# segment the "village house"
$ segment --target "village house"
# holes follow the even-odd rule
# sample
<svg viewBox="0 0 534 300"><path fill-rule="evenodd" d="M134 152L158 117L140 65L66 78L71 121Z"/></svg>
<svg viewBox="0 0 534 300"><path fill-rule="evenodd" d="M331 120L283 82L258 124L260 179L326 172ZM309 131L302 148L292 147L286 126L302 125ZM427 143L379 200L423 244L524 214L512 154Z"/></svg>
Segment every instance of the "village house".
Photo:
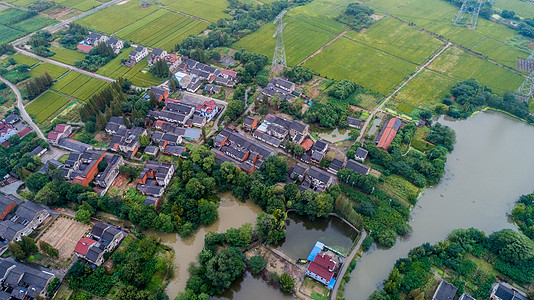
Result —
<svg viewBox="0 0 534 300"><path fill-rule="evenodd" d="M251 134L256 138L275 147L284 147L284 140L289 136L290 141L300 144L309 133L309 125L297 120L291 120L278 116L267 115L263 123Z"/></svg>
<svg viewBox="0 0 534 300"><path fill-rule="evenodd" d="M9 123L3 122L1 123L0 124L0 143L3 143L9 140L9 138L17 134L17 132L15 128L11 125Z"/></svg>
<svg viewBox="0 0 534 300"><path fill-rule="evenodd" d="M432 298L432 300L453 300L458 289L453 285L446 281L446 280L442 279L435 292Z"/></svg>
<svg viewBox="0 0 534 300"><path fill-rule="evenodd" d="M207 84L204 89L204 91L211 95L220 93L221 89L221 87L209 84Z"/></svg>
<svg viewBox="0 0 534 300"><path fill-rule="evenodd" d="M77 257L84 259L94 265L99 266L104 262L104 254L113 251L126 236L125 232L112 225L102 222L100 222L95 224L89 234L78 241L74 251Z"/></svg>
<svg viewBox="0 0 534 300"><path fill-rule="evenodd" d="M218 107L214 100L209 100L211 101L205 101L200 105L196 106L195 111L197 113L202 117L206 118L208 122L218 113Z"/></svg>
<svg viewBox="0 0 534 300"><path fill-rule="evenodd" d="M20 200L16 197L12 195L7 195L0 193L0 220L3 221L6 217L20 202Z"/></svg>
<svg viewBox="0 0 534 300"><path fill-rule="evenodd" d="M312 140L308 138L304 139L300 144L305 150L305 151L309 151L313 145L314 144Z"/></svg>
<svg viewBox="0 0 534 300"><path fill-rule="evenodd" d="M0 238L2 241L9 242L13 240L20 241L23 236L27 236L31 234L50 214L47 207L43 205L29 201L23 201L18 207L14 213L8 213L3 221L0 222Z"/></svg>
<svg viewBox="0 0 534 300"><path fill-rule="evenodd" d="M205 117L199 116L194 116L192 120L192 124L191 125L195 127L201 128L205 126L207 122L207 119Z"/></svg>
<svg viewBox="0 0 534 300"><path fill-rule="evenodd" d="M150 146L146 146L145 149L144 153L152 156L156 156L158 154L159 150L160 149L156 146L148 145Z"/></svg>
<svg viewBox="0 0 534 300"><path fill-rule="evenodd" d="M31 155L33 156L35 155L40 157L44 154L46 153L47 149L41 146L38 146L31 151Z"/></svg>
<svg viewBox="0 0 534 300"><path fill-rule="evenodd" d="M296 181L302 182L308 171L308 167L305 165L300 164L296 164L290 173L290 178Z"/></svg>
<svg viewBox="0 0 534 300"><path fill-rule="evenodd" d="M113 135L120 131L122 129L126 129L126 127L123 122L123 117L121 116L119 117L111 117L107 124L106 125L105 130L107 134Z"/></svg>
<svg viewBox="0 0 534 300"><path fill-rule="evenodd" d="M54 129L54 130L48 133L48 137L47 139L49 143L57 145L60 139L68 137L71 133L73 128L69 125L65 124L57 124Z"/></svg>
<svg viewBox="0 0 534 300"><path fill-rule="evenodd" d="M355 159L360 161L363 162L364 162L367 157L369 151L361 147L358 147L356 151L355 152Z"/></svg>
<svg viewBox="0 0 534 300"><path fill-rule="evenodd" d="M258 125L258 120L250 116L247 116L244 121L243 124L244 130L250 132L255 130L255 129Z"/></svg>
<svg viewBox="0 0 534 300"><path fill-rule="evenodd" d="M100 187L105 189L111 185L119 173L119 167L124 164L124 160L122 156L116 155L110 155L106 155L102 161L106 164L106 168L103 171L96 175L95 184Z"/></svg>
<svg viewBox="0 0 534 300"><path fill-rule="evenodd" d="M402 123L400 119L396 117L394 117L389 120L387 124L382 130L375 141L376 143L378 148L382 149L387 151L391 143L395 137Z"/></svg>
<svg viewBox="0 0 534 300"><path fill-rule="evenodd" d="M267 86L263 88L258 96L258 100L262 100L264 95L268 98L269 102L277 93L279 96L281 101L286 100L290 100L295 97L292 93L294 92L296 87L295 84L289 81L278 78L274 78L269 82Z"/></svg>
<svg viewBox="0 0 534 300"><path fill-rule="evenodd" d="M149 49L143 46L138 46L138 47L130 52L128 61L124 64L127 66L132 67L141 60L149 55Z"/></svg>
<svg viewBox="0 0 534 300"><path fill-rule="evenodd" d="M71 152L62 169L66 178L72 183L78 183L84 186L89 186L89 183L96 179L95 184L103 189L107 189L111 184L118 174L118 169L124 162L121 156L114 155L92 150L87 150L83 152Z"/></svg>
<svg viewBox="0 0 534 300"><path fill-rule="evenodd" d="M142 194L151 196L159 198L163 194L164 190L169 183L176 169L176 166L172 164L163 163L155 161L148 161L145 165L138 178L138 182L137 187Z"/></svg>
<svg viewBox="0 0 534 300"><path fill-rule="evenodd" d="M318 241L310 253L307 259L310 262L306 270L306 275L323 284L329 289L332 290L337 280L334 278L339 271L340 265L338 261L337 254L333 252L329 249L322 243Z"/></svg>
<svg viewBox="0 0 534 300"><path fill-rule="evenodd" d="M16 261L10 258L6 259L0 258L0 282L2 288L0 292L0 299L43 299L47 298L47 287L55 276L50 270L43 268L31 267Z"/></svg>
<svg viewBox="0 0 534 300"><path fill-rule="evenodd" d="M219 75L215 78L215 83L223 86L230 87L234 87L237 82L238 82L237 77L237 72L232 70L222 69L224 70L221 70Z"/></svg>
<svg viewBox="0 0 534 300"><path fill-rule="evenodd" d="M93 149L94 148L90 145L74 140L70 138L62 138L58 140L57 145L58 146L67 150L72 151L83 152L87 150Z"/></svg>
<svg viewBox="0 0 534 300"><path fill-rule="evenodd" d="M152 87L149 92L145 96L145 97L148 101L150 98L150 94L153 93L156 98L157 101L159 102L163 101L168 98L169 94L169 91L162 88L156 87Z"/></svg>
<svg viewBox="0 0 534 300"><path fill-rule="evenodd" d="M310 189L315 191L321 193L332 185L334 181L334 177L329 173L318 168L312 165L309 169L301 186L304 189Z"/></svg>
<svg viewBox="0 0 534 300"><path fill-rule="evenodd" d="M345 168L357 173L357 174L362 175L368 175L370 171L371 168L368 166L354 160L350 159L351 160L348 160L344 167Z"/></svg>
<svg viewBox="0 0 534 300"><path fill-rule="evenodd" d="M105 43L112 49L115 54L117 54L119 53L122 48L123 50L124 45L123 41L114 37L110 37Z"/></svg>
<svg viewBox="0 0 534 300"><path fill-rule="evenodd" d="M193 77L190 75L186 73L182 72L177 72L173 75L179 85L179 88L183 89L187 89L187 88L191 83L193 81ZM193 91L191 92L197 92L195 91L197 90Z"/></svg>
<svg viewBox="0 0 534 300"><path fill-rule="evenodd" d="M149 112L149 115L153 116L155 119L178 124L183 126L192 117L195 112L195 106L181 102L168 102L164 109L160 111L154 110Z"/></svg>
<svg viewBox="0 0 534 300"><path fill-rule="evenodd" d="M9 123L7 124L13 125L19 121L22 120L16 114L12 113L11 113L2 120L2 122Z"/></svg>
<svg viewBox="0 0 534 300"><path fill-rule="evenodd" d="M170 71L173 73L179 68L179 66L182 62L181 56L174 54L168 54L168 55L163 58L166 60L166 61Z"/></svg>
<svg viewBox="0 0 534 300"><path fill-rule="evenodd" d="M337 174L339 170L343 168L345 164L346 163L342 160L337 158L334 158L331 162L328 168L328 171L334 174Z"/></svg>
<svg viewBox="0 0 534 300"><path fill-rule="evenodd" d="M87 53L92 49L97 46L101 43L104 43L109 40L109 37L98 33L92 32L84 39L84 40L77 45L77 50L84 53Z"/></svg>
<svg viewBox="0 0 534 300"><path fill-rule="evenodd" d="M463 293L458 300L476 300L475 298L466 293Z"/></svg>
<svg viewBox="0 0 534 300"><path fill-rule="evenodd" d="M163 59L168 55L167 51L162 49L156 48L154 48L151 53L151 54L147 59L148 64L149 68L151 66L158 61L158 60Z"/></svg>
<svg viewBox="0 0 534 300"><path fill-rule="evenodd" d="M490 297L491 300L527 300L528 298L522 293L521 293L515 289L506 285L501 282L493 285L491 290Z"/></svg>
<svg viewBox="0 0 534 300"><path fill-rule="evenodd" d="M119 151L125 154L129 158L134 157L139 149L140 145L139 138L142 135L147 135L146 129L142 127L137 127L133 126L130 130L125 127L119 129L112 137L108 149L112 151Z"/></svg>
<svg viewBox="0 0 534 300"><path fill-rule="evenodd" d="M349 127L355 128L357 129L361 129L362 121L361 119L351 117L347 117L347 123Z"/></svg>

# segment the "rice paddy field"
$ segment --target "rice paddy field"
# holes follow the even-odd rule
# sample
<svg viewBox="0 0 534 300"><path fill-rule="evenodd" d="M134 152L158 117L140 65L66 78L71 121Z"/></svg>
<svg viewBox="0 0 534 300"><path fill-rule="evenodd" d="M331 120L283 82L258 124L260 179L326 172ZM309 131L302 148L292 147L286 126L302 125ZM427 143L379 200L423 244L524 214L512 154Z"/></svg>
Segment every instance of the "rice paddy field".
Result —
<svg viewBox="0 0 534 300"><path fill-rule="evenodd" d="M457 80L445 76L430 70L425 69L407 84L395 97L396 100L404 102L416 107L422 107L431 108L437 104L441 103L441 99L448 93Z"/></svg>
<svg viewBox="0 0 534 300"><path fill-rule="evenodd" d="M225 0L177 0L168 6L169 8L212 22L215 22L220 19L229 17L229 15L224 12L229 6L229 1Z"/></svg>
<svg viewBox="0 0 534 300"><path fill-rule="evenodd" d="M62 78L52 86L52 89L56 91L79 99L85 101L104 87L108 84L105 82L89 76L75 72L70 72Z"/></svg>
<svg viewBox="0 0 534 300"><path fill-rule="evenodd" d="M27 11L14 8L0 10L0 44L11 42L30 33L47 26L57 23L57 21L39 15L33 16Z"/></svg>
<svg viewBox="0 0 534 300"><path fill-rule="evenodd" d="M87 55L78 51L68 49L60 47L55 47L53 46L49 49L54 52L56 53L51 57L51 59L70 65L74 65L75 62L83 60L85 57Z"/></svg>
<svg viewBox="0 0 534 300"><path fill-rule="evenodd" d="M30 69L30 74L33 78L41 76L47 73L51 76L54 80L60 77L68 71L68 70L62 67L48 63L42 63Z"/></svg>
<svg viewBox="0 0 534 300"><path fill-rule="evenodd" d="M107 64L102 67L95 73L116 79L123 77L129 79L134 85L142 87L148 87L156 85L162 81L162 80L154 76L150 73L146 71L147 65L146 59L138 63L132 68L122 65L121 60L128 57L131 48L124 49L119 55Z"/></svg>
<svg viewBox="0 0 534 300"><path fill-rule="evenodd" d="M53 115L59 110L71 101L69 99L53 91L48 90L39 97L26 106L26 109L29 114L35 116L37 122L41 123L45 121Z"/></svg>
<svg viewBox="0 0 534 300"><path fill-rule="evenodd" d="M40 62L38 59L32 58L19 53L16 53L10 56L14 59L15 59L16 63L19 64L25 64L31 67L32 66Z"/></svg>
<svg viewBox="0 0 534 300"><path fill-rule="evenodd" d="M517 0L496 0L495 2L495 6L500 9L505 10L511 10L516 12L516 15L518 15L522 17L526 17L531 18L534 14L534 5L531 3L525 1Z"/></svg>

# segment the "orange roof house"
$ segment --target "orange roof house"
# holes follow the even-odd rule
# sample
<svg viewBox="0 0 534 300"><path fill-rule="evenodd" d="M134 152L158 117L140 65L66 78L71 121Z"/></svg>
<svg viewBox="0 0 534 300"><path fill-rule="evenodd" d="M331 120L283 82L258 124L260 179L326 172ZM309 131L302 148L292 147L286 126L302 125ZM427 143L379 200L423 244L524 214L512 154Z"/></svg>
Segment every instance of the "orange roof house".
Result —
<svg viewBox="0 0 534 300"><path fill-rule="evenodd" d="M377 139L377 147L382 149L384 150L388 150L388 148L395 137L402 123L401 120L396 117L391 119L390 119L387 124L382 130L379 135Z"/></svg>

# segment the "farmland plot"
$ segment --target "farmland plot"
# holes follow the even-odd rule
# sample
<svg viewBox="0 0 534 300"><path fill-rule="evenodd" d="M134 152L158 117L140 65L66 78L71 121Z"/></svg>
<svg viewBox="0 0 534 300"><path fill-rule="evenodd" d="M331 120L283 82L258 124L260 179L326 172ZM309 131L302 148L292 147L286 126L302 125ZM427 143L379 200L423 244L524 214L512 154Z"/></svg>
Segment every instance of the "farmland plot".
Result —
<svg viewBox="0 0 534 300"><path fill-rule="evenodd" d="M162 82L162 79L157 78L152 74L144 70L147 66L147 61L143 60L135 65L133 68L128 67L121 64L121 59L128 57L128 54L131 48L125 50L115 58L107 64L99 69L97 73L105 76L117 79L123 77L129 79L134 85L142 87L149 87L157 84Z"/></svg>
<svg viewBox="0 0 534 300"><path fill-rule="evenodd" d="M87 55L78 51L68 49L60 47L53 47L53 46L49 49L54 52L56 53L51 57L51 59L70 65L74 65L75 62L83 60L85 57Z"/></svg>
<svg viewBox="0 0 534 300"><path fill-rule="evenodd" d="M66 73L68 70L59 66L48 63L43 63L31 69L30 72L31 77L38 77L43 75L47 72L54 80Z"/></svg>
<svg viewBox="0 0 534 300"><path fill-rule="evenodd" d="M46 92L26 106L28 113L35 116L38 123L42 123L55 113L61 108L71 101L67 98L62 96L52 91L46 91Z"/></svg>
<svg viewBox="0 0 534 300"><path fill-rule="evenodd" d="M223 11L229 6L229 1L225 0L178 0L168 6L170 8L211 22L215 22L220 19L229 17L230 16Z"/></svg>
<svg viewBox="0 0 534 300"><path fill-rule="evenodd" d="M417 107L432 107L437 104L441 103L441 99L448 93L457 80L450 78L429 70L425 69L413 79L397 94L395 98Z"/></svg>
<svg viewBox="0 0 534 300"><path fill-rule="evenodd" d="M29 57L19 53L17 53L10 56L14 59L15 59L16 63L19 64L25 64L31 67L32 66L40 62L38 61L40 60L33 58Z"/></svg>

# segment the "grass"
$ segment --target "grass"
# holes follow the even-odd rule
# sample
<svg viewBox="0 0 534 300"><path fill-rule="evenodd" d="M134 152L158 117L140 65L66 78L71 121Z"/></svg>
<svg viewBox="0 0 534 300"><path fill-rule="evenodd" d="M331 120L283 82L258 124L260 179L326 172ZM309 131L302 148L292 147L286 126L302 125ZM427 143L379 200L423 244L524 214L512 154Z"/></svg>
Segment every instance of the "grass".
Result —
<svg viewBox="0 0 534 300"><path fill-rule="evenodd" d="M87 0L89 1L85 1L77 5L72 7L73 8L84 12L92 9L101 5L101 4L95 1Z"/></svg>
<svg viewBox="0 0 534 300"><path fill-rule="evenodd" d="M19 53L17 53L10 56L14 59L15 59L16 63L19 64L25 64L31 67L32 66L40 62L38 61L40 60L33 58L29 57Z"/></svg>
<svg viewBox="0 0 534 300"><path fill-rule="evenodd" d="M430 69L446 74L460 81L465 79L474 78L491 88L495 91L501 93L505 91L515 91L521 84L525 80L522 76L504 68L498 66L474 55L466 52L456 47L450 47L429 66Z"/></svg>
<svg viewBox="0 0 534 300"><path fill-rule="evenodd" d="M225 11L229 5L229 2L225 0L178 0L169 6L169 8L203 19L211 22L215 22L220 19L230 17Z"/></svg>
<svg viewBox="0 0 534 300"><path fill-rule="evenodd" d="M35 116L37 122L42 123L55 113L61 108L65 105L71 101L67 98L62 96L52 91L46 91L46 92L26 106L28 113Z"/></svg>
<svg viewBox="0 0 534 300"><path fill-rule="evenodd" d="M15 40L25 35L26 34L25 32L10 28L6 26L2 25L0 25L0 44L2 44L10 42Z"/></svg>
<svg viewBox="0 0 534 300"><path fill-rule="evenodd" d="M405 201L411 197L419 193L420 189L414 186L414 185L398 175L393 174L385 177L387 181L379 184L379 188L385 192L389 195L397 198L398 199L402 199L403 203L407 206L411 205Z"/></svg>
<svg viewBox="0 0 534 300"><path fill-rule="evenodd" d="M322 52L309 60L303 65L326 77L338 80L348 79L358 83L368 89L384 94L390 91L406 77L417 69L416 65L345 38L340 38L329 46L325 48Z"/></svg>
<svg viewBox="0 0 534 300"><path fill-rule="evenodd" d="M35 67L30 70L30 73L31 77L38 77L45 74L47 72L53 79L57 79L58 78L67 72L68 70L62 67L48 63L42 63Z"/></svg>
<svg viewBox="0 0 534 300"><path fill-rule="evenodd" d="M515 11L517 16L518 15L524 17L532 17L534 14L534 5L525 1L517 0L496 0L495 2L495 6L503 10L510 10Z"/></svg>
<svg viewBox="0 0 534 300"><path fill-rule="evenodd" d="M50 50L56 53L51 58L51 59L70 65L74 65L75 62L83 60L85 58L86 54L77 51L64 48L60 47L51 47Z"/></svg>
<svg viewBox="0 0 534 300"><path fill-rule="evenodd" d="M395 97L397 99L405 102L413 106L419 107L424 106L431 107L437 104L441 103L442 98L448 93L457 80L445 76L427 69L424 69L403 88Z"/></svg>
<svg viewBox="0 0 534 300"><path fill-rule="evenodd" d="M415 110L415 107L412 106L408 104L402 103L397 108L397 110L406 114L409 115Z"/></svg>
<svg viewBox="0 0 534 300"><path fill-rule="evenodd" d="M305 20L293 17L287 17L285 21L287 25L284 31L284 38L286 55L288 65L296 65L334 38L346 28L339 26L335 32L329 31L313 25L313 20L309 18ZM266 55L271 58L273 54L276 40L272 37L276 30L275 25L270 23L260 28L257 32L243 38L233 45L233 48L238 49L244 48L250 51Z"/></svg>
<svg viewBox="0 0 534 300"><path fill-rule="evenodd" d="M347 36L360 42L396 56L400 57L414 63L421 64L429 57L443 46L443 43L437 39L429 35L415 29L399 21L392 18L384 18L373 25L363 33L350 31Z"/></svg>

